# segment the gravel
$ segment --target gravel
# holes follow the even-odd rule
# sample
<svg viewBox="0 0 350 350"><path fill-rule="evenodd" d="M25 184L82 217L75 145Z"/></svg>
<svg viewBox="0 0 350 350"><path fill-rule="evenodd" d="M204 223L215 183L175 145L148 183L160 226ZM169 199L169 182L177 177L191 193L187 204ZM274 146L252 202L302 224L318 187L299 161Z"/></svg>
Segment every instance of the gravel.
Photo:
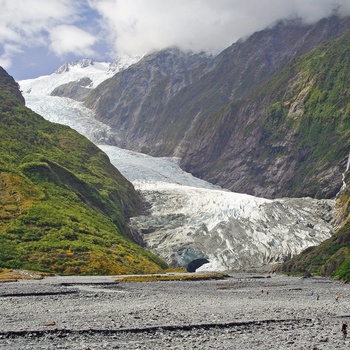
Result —
<svg viewBox="0 0 350 350"><path fill-rule="evenodd" d="M97 276L89 277L50 277L40 280L21 281L0 284L1 319L0 324L0 349L8 349L181 349L342 349L350 345L349 340L343 340L340 330L342 322L350 319L350 287L346 284L321 278L307 278L280 276L232 274L228 279L217 281L178 281L143 283L118 283L116 277ZM336 295L340 296L339 301L334 300Z"/></svg>

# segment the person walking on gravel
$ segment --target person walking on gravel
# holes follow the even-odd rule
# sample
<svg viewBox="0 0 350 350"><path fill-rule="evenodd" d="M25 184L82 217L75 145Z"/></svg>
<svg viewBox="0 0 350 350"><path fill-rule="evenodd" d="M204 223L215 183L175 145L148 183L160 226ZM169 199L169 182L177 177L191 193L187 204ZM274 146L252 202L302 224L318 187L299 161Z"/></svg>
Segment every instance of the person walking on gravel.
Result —
<svg viewBox="0 0 350 350"><path fill-rule="evenodd" d="M347 321L344 321L342 325L341 330L343 334L343 339L345 340L347 336L347 328L348 324Z"/></svg>

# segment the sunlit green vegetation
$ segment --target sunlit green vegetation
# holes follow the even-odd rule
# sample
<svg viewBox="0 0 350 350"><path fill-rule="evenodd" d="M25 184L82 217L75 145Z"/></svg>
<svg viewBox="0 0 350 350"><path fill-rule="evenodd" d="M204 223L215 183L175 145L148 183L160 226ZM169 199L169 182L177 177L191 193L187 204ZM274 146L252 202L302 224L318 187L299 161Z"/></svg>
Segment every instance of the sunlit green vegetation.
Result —
<svg viewBox="0 0 350 350"><path fill-rule="evenodd" d="M0 70L0 259L0 267L19 268L65 274L108 274L149 273L162 271L167 265L159 258L132 242L132 236L126 223L129 217L138 213L141 207L140 200L132 185L111 164L107 156L99 148L70 128L48 122L24 106L16 84L8 76L5 71Z"/></svg>
<svg viewBox="0 0 350 350"><path fill-rule="evenodd" d="M348 155L350 148L350 77L349 73L350 65L350 32L346 32L342 37L312 51L303 57L294 60L284 69L276 74L261 90L261 94L271 94L276 98L266 110L262 125L266 132L265 144L272 144L277 140L283 140L284 134L294 135L294 148L291 155L295 160L295 177L285 185L289 191L290 195L298 196L308 194L315 195L322 186L322 178L318 174L327 174L326 170L339 165ZM315 274L335 277L350 281L350 229L349 212L350 192L347 188L338 199L338 207L341 214L341 227L334 236L317 247L310 248L283 265L282 270L289 272L307 272ZM329 193L329 197L334 197L339 188L336 188ZM339 183L342 177L339 173Z"/></svg>

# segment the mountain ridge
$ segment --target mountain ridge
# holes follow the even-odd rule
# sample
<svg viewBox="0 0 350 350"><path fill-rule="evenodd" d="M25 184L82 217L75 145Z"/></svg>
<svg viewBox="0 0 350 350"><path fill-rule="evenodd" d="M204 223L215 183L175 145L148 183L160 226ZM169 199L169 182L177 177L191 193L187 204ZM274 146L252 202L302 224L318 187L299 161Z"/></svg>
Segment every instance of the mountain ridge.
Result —
<svg viewBox="0 0 350 350"><path fill-rule="evenodd" d="M181 158L181 166L196 176L234 191L273 198L289 195L285 189L287 178L273 190L271 186L265 189L264 181L256 181L256 172L262 173L260 167L253 164L252 157L231 152L230 138L234 138L235 133L241 138L240 147L250 148L253 143L258 150L260 146L255 140L259 133L252 124L246 134L246 139L242 138L235 118L228 116L227 111L234 113L240 111L242 100L255 94L257 89L291 60L304 54L316 46L334 39L350 28L350 19L333 16L311 25L306 25L293 21L284 21L262 31L255 33L246 40L237 42L212 59L204 61L193 70L188 66L186 76L193 75L193 80L180 80L186 83L167 96L166 94L174 85L175 77L153 81L150 72L168 65L159 59L156 66L145 57L135 65L119 73L90 92L85 101L85 105L95 111L97 119L109 125L118 136L119 142L115 145L158 156L176 156ZM335 188L340 183L335 178L341 175L338 168L333 170L333 185L322 193L307 191L295 195L299 196L308 195L328 198L335 195ZM245 117L252 120L265 119L264 115L255 108L256 117L251 116L252 105L246 107ZM244 176L250 177L248 181L239 181ZM226 161L235 157L236 163ZM142 94L142 98L134 97ZM276 164L275 172L279 171Z"/></svg>

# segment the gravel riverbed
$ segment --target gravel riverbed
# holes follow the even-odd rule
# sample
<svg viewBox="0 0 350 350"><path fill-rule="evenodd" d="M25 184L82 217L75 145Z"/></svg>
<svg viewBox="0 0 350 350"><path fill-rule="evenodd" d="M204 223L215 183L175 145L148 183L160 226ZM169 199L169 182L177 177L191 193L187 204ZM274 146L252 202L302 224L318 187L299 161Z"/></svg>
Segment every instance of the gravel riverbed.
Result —
<svg viewBox="0 0 350 350"><path fill-rule="evenodd" d="M33 349L270 349L341 349L350 347L349 339L343 340L340 328L344 320L350 321L350 285L321 278L308 278L246 274L233 274L225 280L151 282L147 283L119 283L114 276L84 277L48 277L41 280L25 280L0 284L1 319L0 324L0 349L8 350ZM340 300L334 299L337 294Z"/></svg>

